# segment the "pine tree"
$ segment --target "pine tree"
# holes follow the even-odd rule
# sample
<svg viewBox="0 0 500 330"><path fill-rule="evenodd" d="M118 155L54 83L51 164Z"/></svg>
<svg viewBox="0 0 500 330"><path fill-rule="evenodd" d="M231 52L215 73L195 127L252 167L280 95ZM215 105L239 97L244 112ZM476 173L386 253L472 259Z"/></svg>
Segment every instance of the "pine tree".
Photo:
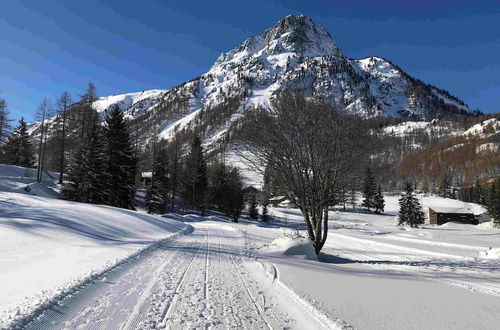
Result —
<svg viewBox="0 0 500 330"><path fill-rule="evenodd" d="M248 205L248 214L251 219L258 219L258 213L256 196L254 192L250 192L248 195L247 201Z"/></svg>
<svg viewBox="0 0 500 330"><path fill-rule="evenodd" d="M26 123L22 117L16 129L9 137L3 148L5 152L4 159L5 163L25 167L31 167L35 164L35 159L27 130Z"/></svg>
<svg viewBox="0 0 500 330"><path fill-rule="evenodd" d="M233 222L238 222L238 219L244 207L244 196L243 183L239 172L236 168L232 168L229 172L227 183L227 207L229 211L229 215L232 219Z"/></svg>
<svg viewBox="0 0 500 330"><path fill-rule="evenodd" d="M487 204L488 212L492 220L496 227L500 227L500 177L498 178L497 178L495 182L493 182L489 193L488 202Z"/></svg>
<svg viewBox="0 0 500 330"><path fill-rule="evenodd" d="M103 129L106 143L107 171L109 178L107 182L107 193L109 197L108 204L114 206L130 209L135 209L133 201L135 193L135 171L136 161L134 157L134 152L124 117L122 112L116 104L111 110L106 113Z"/></svg>
<svg viewBox="0 0 500 330"><path fill-rule="evenodd" d="M375 180L374 176L370 167L367 167L365 173L363 188L363 194L364 200L363 198L362 206L367 208L369 210L374 207L374 199L376 186L375 185Z"/></svg>
<svg viewBox="0 0 500 330"><path fill-rule="evenodd" d="M48 99L44 99L39 107L36 115L37 119L40 123L40 135L38 149L38 154L37 177L37 182L41 182L43 173L45 153L47 136L47 123L45 123L46 119L48 118L49 110L51 106Z"/></svg>
<svg viewBox="0 0 500 330"><path fill-rule="evenodd" d="M261 221L266 222L266 223L269 222L270 218L268 214L268 202L266 201L265 200L262 204L262 210L261 217Z"/></svg>
<svg viewBox="0 0 500 330"><path fill-rule="evenodd" d="M424 223L424 215L422 211L421 206L418 200L413 193L413 185L408 181L405 186L405 192L399 200L400 209L399 214L399 220L398 225L407 224L413 227L417 226Z"/></svg>
<svg viewBox="0 0 500 330"><path fill-rule="evenodd" d="M169 168L169 163L166 148L161 148L157 151L152 176L152 183L147 196L148 213L154 213L163 214L169 202L169 185L170 183L168 170Z"/></svg>
<svg viewBox="0 0 500 330"><path fill-rule="evenodd" d="M110 180L107 171L107 167L106 146L104 142L104 136L101 126L95 121L88 127L87 135L80 146L78 151L73 161L68 168L68 182L62 191L62 195L64 199L86 203L99 204L108 204L109 198L106 188L106 183Z"/></svg>
<svg viewBox="0 0 500 330"><path fill-rule="evenodd" d="M195 136L191 144L189 152L186 157L184 166L183 189L183 197L187 204L201 211L201 215L204 216L205 214L206 193L208 185L207 180L207 169L205 157L199 136Z"/></svg>
<svg viewBox="0 0 500 330"><path fill-rule="evenodd" d="M438 196L446 198L454 198L452 191L451 182L452 184L452 179L451 175L448 170L443 175L442 180L439 186L438 187Z"/></svg>
<svg viewBox="0 0 500 330"><path fill-rule="evenodd" d="M374 197L374 205L375 213L380 213L384 212L385 202L384 198L382 193L380 183L378 186L377 192Z"/></svg>

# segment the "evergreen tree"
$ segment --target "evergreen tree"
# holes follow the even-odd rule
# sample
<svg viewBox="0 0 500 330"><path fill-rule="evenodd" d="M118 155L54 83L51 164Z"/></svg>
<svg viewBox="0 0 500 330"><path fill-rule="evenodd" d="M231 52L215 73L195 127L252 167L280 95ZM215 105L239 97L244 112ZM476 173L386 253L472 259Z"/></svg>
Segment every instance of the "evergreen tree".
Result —
<svg viewBox="0 0 500 330"><path fill-rule="evenodd" d="M355 209L356 207L357 189L356 181L353 179L352 179L349 184L347 194L347 199L351 205L352 209Z"/></svg>
<svg viewBox="0 0 500 330"><path fill-rule="evenodd" d="M451 187L452 179L451 175L449 171L445 171L443 175L442 180L439 186L438 187L438 196L446 198L454 198L452 191L452 185Z"/></svg>
<svg viewBox="0 0 500 330"><path fill-rule="evenodd" d="M495 182L493 182L490 190L489 195L487 206L488 208L488 212L492 220L496 227L500 227L500 177L498 177Z"/></svg>
<svg viewBox="0 0 500 330"><path fill-rule="evenodd" d="M413 185L408 181L405 186L405 192L399 200L400 209L399 214L399 220L398 225L407 224L413 227L417 226L424 223L424 215L422 211L421 206L418 200L414 195Z"/></svg>
<svg viewBox="0 0 500 330"><path fill-rule="evenodd" d="M135 169L136 161L134 157L134 152L124 117L122 112L116 104L106 115L103 128L106 144L107 168L106 168L109 178L107 182L107 193L109 197L108 204L114 206L130 209L135 209L133 201L135 193Z"/></svg>
<svg viewBox="0 0 500 330"><path fill-rule="evenodd" d="M5 163L25 167L31 167L34 165L35 159L27 130L26 123L22 117L18 126L14 132L10 135L7 141L3 147L4 153L4 158Z"/></svg>
<svg viewBox="0 0 500 330"><path fill-rule="evenodd" d="M93 108L93 102L97 100L97 93L95 85L90 81L87 86L86 92L82 95L80 100L78 109L78 113L80 124L81 135L82 139L86 136L86 133L89 128L91 129L96 116L96 112Z"/></svg>
<svg viewBox="0 0 500 330"><path fill-rule="evenodd" d="M169 166L167 152L166 148L160 148L156 154L156 158L154 162L151 187L149 188L147 197L148 213L154 213L163 214L169 202L169 185L170 183L168 170Z"/></svg>
<svg viewBox="0 0 500 330"><path fill-rule="evenodd" d="M258 219L258 215L257 202L255 192L251 191L253 192L248 193L247 203L248 205L248 214L251 219Z"/></svg>
<svg viewBox="0 0 500 330"><path fill-rule="evenodd" d="M106 150L106 146L104 142L104 136L101 126L95 121L88 129L86 138L84 139L84 143L80 145L79 149L73 161L68 168L68 182L62 192L63 199L87 203L98 204L108 204L109 198L106 189L106 183L110 180L106 171L107 163Z"/></svg>
<svg viewBox="0 0 500 330"><path fill-rule="evenodd" d="M11 127L10 122L12 121L9 117L9 113L7 105L4 99L0 98L0 147L2 147L10 133Z"/></svg>
<svg viewBox="0 0 500 330"><path fill-rule="evenodd" d="M187 204L201 211L202 216L205 216L206 200L206 194L208 185L207 180L207 169L206 162L200 138L199 136L195 136L191 144L189 152L186 157L184 167L183 190L183 197Z"/></svg>
<svg viewBox="0 0 500 330"><path fill-rule="evenodd" d="M270 218L268 212L268 203L267 201L263 203L262 206L261 221L266 222L266 223L270 221Z"/></svg>
<svg viewBox="0 0 500 330"><path fill-rule="evenodd" d="M233 222L238 222L238 219L244 207L244 197L243 182L240 175L238 170L236 168L232 168L229 172L227 183L227 208L229 211L229 215L232 219Z"/></svg>
<svg viewBox="0 0 500 330"><path fill-rule="evenodd" d="M375 206L374 200L376 189L374 176L370 167L367 167L365 173L363 188L363 194L364 200L363 198L362 206L367 208L369 210Z"/></svg>
<svg viewBox="0 0 500 330"><path fill-rule="evenodd" d="M210 185L210 192L211 202L216 208L230 218L236 223L244 207L244 193L242 180L237 169L227 166L222 163L217 163L211 166Z"/></svg>
<svg viewBox="0 0 500 330"><path fill-rule="evenodd" d="M385 202L384 197L382 193L380 183L378 186L377 192L374 197L374 208L376 213L380 213L384 212Z"/></svg>

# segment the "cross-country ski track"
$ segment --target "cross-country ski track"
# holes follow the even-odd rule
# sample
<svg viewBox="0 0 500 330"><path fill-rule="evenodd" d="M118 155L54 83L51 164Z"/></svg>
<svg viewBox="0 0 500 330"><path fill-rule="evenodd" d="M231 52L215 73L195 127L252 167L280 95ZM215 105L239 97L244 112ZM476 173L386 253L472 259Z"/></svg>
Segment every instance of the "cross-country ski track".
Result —
<svg viewBox="0 0 500 330"><path fill-rule="evenodd" d="M192 223L184 233L162 243L92 282L87 284L48 307L22 326L27 329L223 329L231 328L258 329L326 329L339 328L338 324L328 319L301 299L279 281L278 269L273 265L259 262L245 243L245 238L240 231L228 224L207 221Z"/></svg>

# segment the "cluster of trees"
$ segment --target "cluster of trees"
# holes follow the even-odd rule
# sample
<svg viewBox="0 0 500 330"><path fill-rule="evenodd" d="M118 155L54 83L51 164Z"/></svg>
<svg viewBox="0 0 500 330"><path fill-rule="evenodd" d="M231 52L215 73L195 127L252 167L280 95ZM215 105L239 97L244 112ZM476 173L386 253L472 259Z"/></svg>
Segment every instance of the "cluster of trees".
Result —
<svg viewBox="0 0 500 330"><path fill-rule="evenodd" d="M231 218L233 222L237 222L244 208L245 202L243 183L242 179L237 169L218 161L207 166L207 161L200 137L195 134L185 155L183 155L182 144L178 135L170 144L163 140L155 143L155 147L151 185L148 190L147 197L147 205L149 213L162 213L173 211L178 203L179 208L189 211L195 211L204 216L208 208L217 210Z"/></svg>
<svg viewBox="0 0 500 330"><path fill-rule="evenodd" d="M11 119L6 101L0 97L0 162L3 163L26 167L31 167L35 161L26 123L22 117L18 125L12 132Z"/></svg>
<svg viewBox="0 0 500 330"><path fill-rule="evenodd" d="M84 127L82 143L75 157L69 166L68 175L68 183L62 191L63 198L74 201L115 206L134 210L135 178L136 161L134 155L129 133L123 114L120 108L116 106L107 111L103 125L100 124L97 112L89 113L89 119Z"/></svg>

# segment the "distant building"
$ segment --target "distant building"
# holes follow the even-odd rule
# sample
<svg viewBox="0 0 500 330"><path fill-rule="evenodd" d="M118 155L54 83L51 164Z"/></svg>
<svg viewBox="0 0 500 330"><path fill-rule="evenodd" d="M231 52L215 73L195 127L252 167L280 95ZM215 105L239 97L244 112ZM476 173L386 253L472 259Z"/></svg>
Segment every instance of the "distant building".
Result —
<svg viewBox="0 0 500 330"><path fill-rule="evenodd" d="M279 207L286 208L296 208L297 206L295 202L288 199L286 199L284 200L278 204Z"/></svg>
<svg viewBox="0 0 500 330"><path fill-rule="evenodd" d="M147 188L150 187L152 179L152 172L142 172L141 175L141 181L143 188Z"/></svg>
<svg viewBox="0 0 500 330"><path fill-rule="evenodd" d="M273 206L278 206L278 204L279 204L285 200L286 200L286 197L284 196L277 196L270 198L268 201L269 204Z"/></svg>
<svg viewBox="0 0 500 330"><path fill-rule="evenodd" d="M476 225L479 223L479 219L476 217L472 211L466 208L458 208L436 207L429 207L429 218L430 224L437 225L441 225L448 222L457 222Z"/></svg>

